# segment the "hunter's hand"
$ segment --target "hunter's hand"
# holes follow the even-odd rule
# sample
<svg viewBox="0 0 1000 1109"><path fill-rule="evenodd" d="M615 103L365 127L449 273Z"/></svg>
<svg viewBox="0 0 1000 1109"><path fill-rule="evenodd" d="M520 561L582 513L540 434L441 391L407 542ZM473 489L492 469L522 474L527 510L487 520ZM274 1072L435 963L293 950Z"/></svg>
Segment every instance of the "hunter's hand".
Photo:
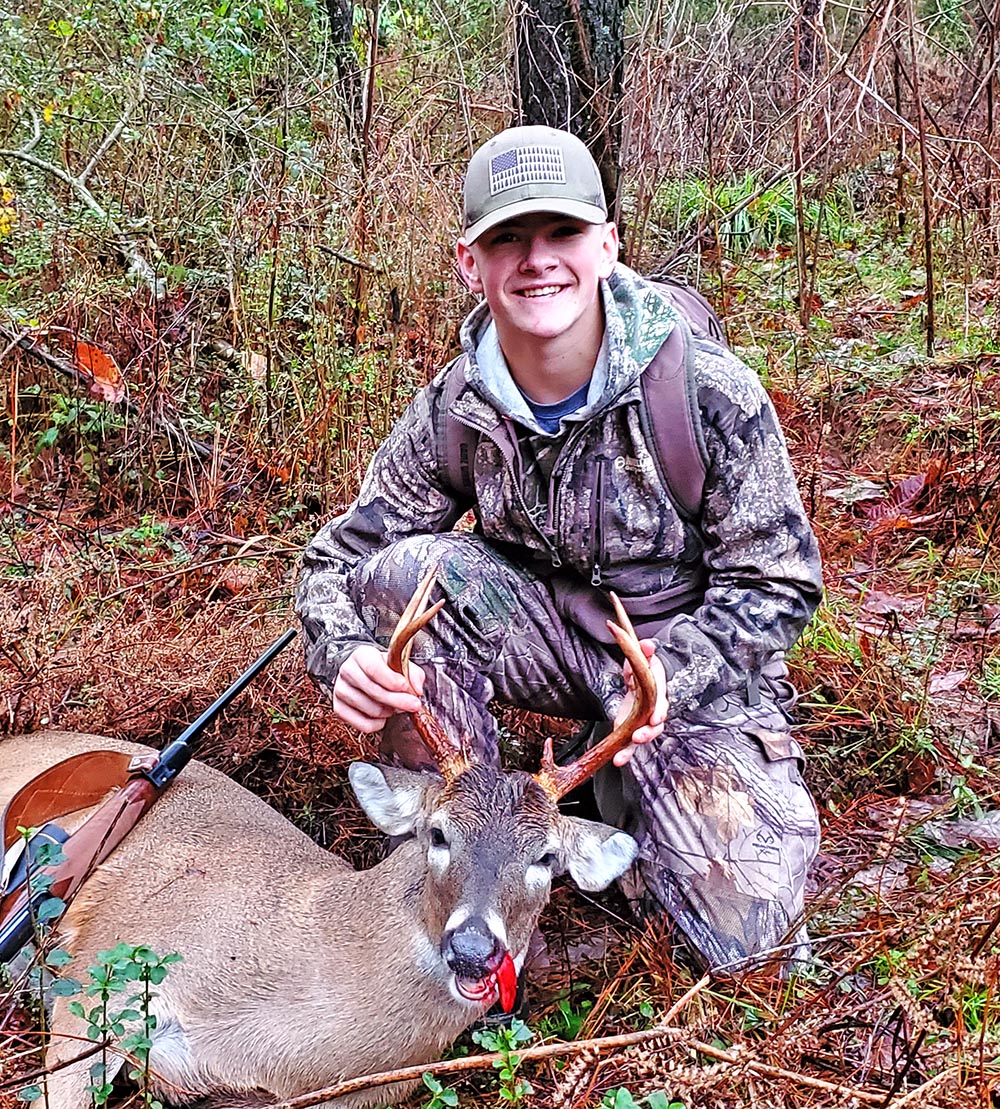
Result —
<svg viewBox="0 0 1000 1109"><path fill-rule="evenodd" d="M655 653L657 644L653 639L640 640L640 646L648 661L656 684L657 692L655 708L647 724L637 729L633 734L631 744L617 753L613 758L614 765L621 767L627 764L635 751L636 745L648 743L662 734L667 718L667 707L666 674L662 663ZM629 691L623 701L616 718L616 724L627 716L633 701L634 677L631 665L626 660L623 671L626 684Z"/></svg>
<svg viewBox="0 0 1000 1109"><path fill-rule="evenodd" d="M386 661L386 652L373 645L362 645L354 651L340 669L333 691L333 709L337 716L351 727L368 734L380 731L388 718L398 713L411 713L418 711L425 678L423 670L415 663L409 663L407 678L388 668Z"/></svg>

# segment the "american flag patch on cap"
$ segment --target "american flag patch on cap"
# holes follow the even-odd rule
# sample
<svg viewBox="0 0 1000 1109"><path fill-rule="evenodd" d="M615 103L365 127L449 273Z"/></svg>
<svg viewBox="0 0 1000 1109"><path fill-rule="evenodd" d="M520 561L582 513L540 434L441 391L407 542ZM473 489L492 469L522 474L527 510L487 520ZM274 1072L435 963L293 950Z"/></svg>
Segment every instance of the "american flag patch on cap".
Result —
<svg viewBox="0 0 1000 1109"><path fill-rule="evenodd" d="M490 160L490 195L495 195L505 190L530 183L557 184L565 183L566 175L562 150L555 146L536 145L516 148L497 155Z"/></svg>

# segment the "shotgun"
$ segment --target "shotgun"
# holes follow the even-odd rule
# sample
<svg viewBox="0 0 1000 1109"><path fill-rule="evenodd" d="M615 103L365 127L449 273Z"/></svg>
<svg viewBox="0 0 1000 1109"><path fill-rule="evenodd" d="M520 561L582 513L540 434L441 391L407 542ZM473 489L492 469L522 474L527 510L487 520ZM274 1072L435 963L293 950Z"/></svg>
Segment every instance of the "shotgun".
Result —
<svg viewBox="0 0 1000 1109"><path fill-rule="evenodd" d="M30 885L30 855L26 844L20 866L15 868L8 882L9 889L0 899L0 963L9 962L33 937L39 904L49 898L60 898L66 905L92 870L106 858L190 760L194 753L191 745L246 687L295 637L296 629L289 629L273 644L218 698L191 724L156 756L133 761L127 769L127 777L122 787L111 794L72 835L68 836L54 824L47 824L38 834L40 840L63 843L63 862L38 868L53 879L49 888L31 890ZM68 807L56 815L63 815L85 806L74 796ZM19 801L24 811L31 811L30 796ZM23 790L30 792L34 783L29 783ZM110 781L108 789L119 783Z"/></svg>

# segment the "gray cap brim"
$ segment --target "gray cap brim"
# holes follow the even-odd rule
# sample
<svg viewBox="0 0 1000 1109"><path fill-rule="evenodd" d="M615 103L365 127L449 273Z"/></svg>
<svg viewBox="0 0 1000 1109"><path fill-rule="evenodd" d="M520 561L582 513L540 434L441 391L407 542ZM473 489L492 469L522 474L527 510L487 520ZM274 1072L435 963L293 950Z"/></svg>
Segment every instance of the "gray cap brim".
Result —
<svg viewBox="0 0 1000 1109"><path fill-rule="evenodd" d="M486 231L510 219L527 214L548 213L570 217L592 224L605 224L608 218L605 210L595 205L569 199L549 196L520 200L492 211L468 227L461 236L461 241L469 246Z"/></svg>

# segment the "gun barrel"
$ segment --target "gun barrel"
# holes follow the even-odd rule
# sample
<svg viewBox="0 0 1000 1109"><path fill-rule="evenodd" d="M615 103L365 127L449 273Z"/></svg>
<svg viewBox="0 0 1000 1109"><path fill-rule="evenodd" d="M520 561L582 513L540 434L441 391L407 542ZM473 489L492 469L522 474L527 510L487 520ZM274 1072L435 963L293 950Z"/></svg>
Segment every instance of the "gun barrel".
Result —
<svg viewBox="0 0 1000 1109"><path fill-rule="evenodd" d="M194 753L190 742L197 737L296 636L296 629L289 629L274 643L223 693L191 724L174 740L163 749L155 765L144 775L159 789L164 788L190 760Z"/></svg>

